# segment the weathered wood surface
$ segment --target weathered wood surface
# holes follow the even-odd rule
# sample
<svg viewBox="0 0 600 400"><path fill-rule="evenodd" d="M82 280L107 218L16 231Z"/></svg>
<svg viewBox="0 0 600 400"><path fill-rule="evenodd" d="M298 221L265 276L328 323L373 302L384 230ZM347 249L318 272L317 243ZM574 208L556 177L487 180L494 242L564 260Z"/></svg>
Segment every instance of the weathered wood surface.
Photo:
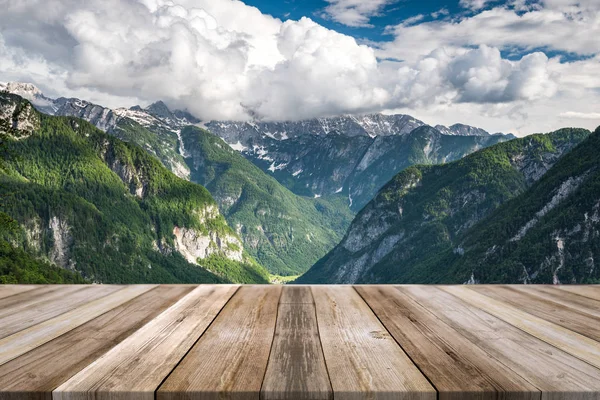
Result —
<svg viewBox="0 0 600 400"><path fill-rule="evenodd" d="M36 291L30 291L25 293L25 295L31 295L33 302L23 307L16 306L3 309L0 313L0 339L74 309L80 306L119 290L118 286L99 286L76 287L76 286L68 287L51 293L51 296L36 296Z"/></svg>
<svg viewBox="0 0 600 400"><path fill-rule="evenodd" d="M155 391L203 333L237 289L235 286L199 286L161 314L55 390L53 395L54 399L113 399L142 398L153 399Z"/></svg>
<svg viewBox="0 0 600 400"><path fill-rule="evenodd" d="M291 399L311 399L320 400L332 399L333 395L320 341L317 323L315 306L310 288L306 286L286 286L283 290L279 305L275 334L269 360L262 387L261 396L264 400Z"/></svg>
<svg viewBox="0 0 600 400"><path fill-rule="evenodd" d="M26 394L28 399L51 399L51 392L123 340L131 335L193 289L193 287L180 285L175 286L165 285L156 288L129 301L53 340L5 364L0 367L0 387L3 392L0 397L7 400L11 399L18 400Z"/></svg>
<svg viewBox="0 0 600 400"><path fill-rule="evenodd" d="M412 298L391 286L359 286L355 288L373 310L393 337L438 390L440 400L455 399L495 399L499 398L522 399L538 399L541 393L536 387L502 364L490 358L490 355L463 336L460 332L449 326Z"/></svg>
<svg viewBox="0 0 600 400"><path fill-rule="evenodd" d="M151 285L138 285L125 287L109 295L85 304L61 315L25 329L4 338L0 340L0 365L1 365L62 335L77 327L146 292L155 287Z"/></svg>
<svg viewBox="0 0 600 400"><path fill-rule="evenodd" d="M12 296L16 294L23 293L27 291L35 289L38 286L34 285L1 285L0 288L0 299L2 299L6 297Z"/></svg>
<svg viewBox="0 0 600 400"><path fill-rule="evenodd" d="M303 286L151 285L126 286L110 285L30 285L0 286L0 400L41 399L265 399L509 399L600 399L600 286Z"/></svg>
<svg viewBox="0 0 600 400"><path fill-rule="evenodd" d="M237 399L258 398L267 364L276 324L278 303L281 293L281 286L243 286L222 311L211 326L157 391L157 399L177 399L184 398L211 399L232 398Z"/></svg>
<svg viewBox="0 0 600 400"><path fill-rule="evenodd" d="M375 315L351 286L314 286L312 290L316 305L317 317L323 349L335 397L341 397L345 399L360 399L364 398L383 399L409 398L414 399L436 399L436 392L427 380L381 324Z"/></svg>
<svg viewBox="0 0 600 400"><path fill-rule="evenodd" d="M569 329L533 315L515 307L481 294L472 289L466 287L448 286L443 289L470 304L501 319L539 339L581 359L596 367L600 368L600 343Z"/></svg>

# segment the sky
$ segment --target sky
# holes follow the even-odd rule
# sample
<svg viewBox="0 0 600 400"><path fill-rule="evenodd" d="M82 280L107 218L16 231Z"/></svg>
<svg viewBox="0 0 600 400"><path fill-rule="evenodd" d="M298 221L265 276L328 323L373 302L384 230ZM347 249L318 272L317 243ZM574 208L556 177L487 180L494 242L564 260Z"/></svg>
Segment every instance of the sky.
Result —
<svg viewBox="0 0 600 400"><path fill-rule="evenodd" d="M50 96L74 96L111 107L145 105L161 99L172 108L186 109L203 120L219 119L238 120L294 120L327 116L381 112L409 114L432 125L462 123L478 126L492 132L510 132L519 136L571 126L593 129L600 124L600 0L428 0L175 0L0 0L0 81L32 82Z"/></svg>

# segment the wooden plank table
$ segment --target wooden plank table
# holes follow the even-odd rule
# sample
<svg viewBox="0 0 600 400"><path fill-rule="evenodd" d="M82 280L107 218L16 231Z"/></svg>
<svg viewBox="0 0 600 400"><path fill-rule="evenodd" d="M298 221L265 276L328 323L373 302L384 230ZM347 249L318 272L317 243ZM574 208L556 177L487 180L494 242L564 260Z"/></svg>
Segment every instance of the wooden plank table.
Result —
<svg viewBox="0 0 600 400"><path fill-rule="evenodd" d="M376 285L368 286L108 285L0 286L0 400L39 399L361 399L541 399L600 399L600 286L470 286Z"/></svg>

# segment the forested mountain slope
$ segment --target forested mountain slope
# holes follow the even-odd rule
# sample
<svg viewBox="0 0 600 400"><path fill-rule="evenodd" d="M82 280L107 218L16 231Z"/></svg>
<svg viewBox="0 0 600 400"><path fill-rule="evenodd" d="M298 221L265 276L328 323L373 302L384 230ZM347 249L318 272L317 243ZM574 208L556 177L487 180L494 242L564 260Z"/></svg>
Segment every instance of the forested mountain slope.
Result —
<svg viewBox="0 0 600 400"><path fill-rule="evenodd" d="M341 243L312 267L306 274L299 278L298 283L462 283L470 278L462 273L450 273L444 263L426 264L426 260L434 259L450 249L456 255L464 251L459 245L461 238L481 220L507 201L523 193L537 181L564 155L588 136L590 131L578 129L565 129L544 135L534 135L489 147L452 163L434 166L412 166L396 175L355 218Z"/></svg>
<svg viewBox="0 0 600 400"><path fill-rule="evenodd" d="M90 281L111 283L174 282L267 282L267 273L243 249L241 241L219 213L216 203L205 188L178 178L144 150L133 144L124 142L97 129L87 122L77 118L48 116L37 112L30 103L15 95L0 92L0 129L5 147L0 180L1 211L19 224L18 228L4 231L2 240L36 258L45 259L56 265L79 274Z"/></svg>

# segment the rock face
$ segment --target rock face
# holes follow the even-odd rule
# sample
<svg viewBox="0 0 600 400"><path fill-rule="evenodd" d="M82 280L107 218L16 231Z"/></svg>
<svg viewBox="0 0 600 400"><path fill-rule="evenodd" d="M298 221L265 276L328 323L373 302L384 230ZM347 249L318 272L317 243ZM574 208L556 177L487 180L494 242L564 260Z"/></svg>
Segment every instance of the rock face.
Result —
<svg viewBox="0 0 600 400"><path fill-rule="evenodd" d="M48 227L52 235L52 247L50 251L50 260L54 263L64 268L70 267L74 270L74 266L70 255L73 239L69 229L71 229L67 222L56 216L53 216L50 220Z"/></svg>
<svg viewBox="0 0 600 400"><path fill-rule="evenodd" d="M440 260L445 251L456 257L469 253L468 246L460 240L480 222L505 202L523 193L543 176L562 157L589 135L588 131L567 129L544 135L535 135L490 147L470 155L458 161L446 165L410 167L395 176L355 218L341 243L299 279L298 283L432 283L437 282L462 283L468 281L473 271L469 270L465 276L451 274ZM484 281L476 272L474 279ZM580 178L574 178L572 187Z"/></svg>
<svg viewBox="0 0 600 400"><path fill-rule="evenodd" d="M213 232L209 236L205 236L193 229L174 227L173 232L175 239L175 249L184 256L189 263L197 264L199 259L204 259L213 255L224 254L227 258L235 261L242 262L243 260L242 244L238 239L231 235L225 235L222 237Z"/></svg>
<svg viewBox="0 0 600 400"><path fill-rule="evenodd" d="M0 96L0 132L4 133L15 139L24 139L31 135L40 125L40 119L35 110L29 102L23 100L19 96L5 93Z"/></svg>
<svg viewBox="0 0 600 400"><path fill-rule="evenodd" d="M325 118L316 118L307 120L295 121L269 122L254 121L248 122L224 121L211 121L204 124L205 128L230 143L235 143L239 142L248 148L254 138L254 140L266 137L278 140L284 140L304 136L326 136L332 134L339 134L351 137L358 136L366 136L371 137L407 134L418 127L424 125L424 123L408 115L398 114L394 115L371 114L359 116L344 116Z"/></svg>

